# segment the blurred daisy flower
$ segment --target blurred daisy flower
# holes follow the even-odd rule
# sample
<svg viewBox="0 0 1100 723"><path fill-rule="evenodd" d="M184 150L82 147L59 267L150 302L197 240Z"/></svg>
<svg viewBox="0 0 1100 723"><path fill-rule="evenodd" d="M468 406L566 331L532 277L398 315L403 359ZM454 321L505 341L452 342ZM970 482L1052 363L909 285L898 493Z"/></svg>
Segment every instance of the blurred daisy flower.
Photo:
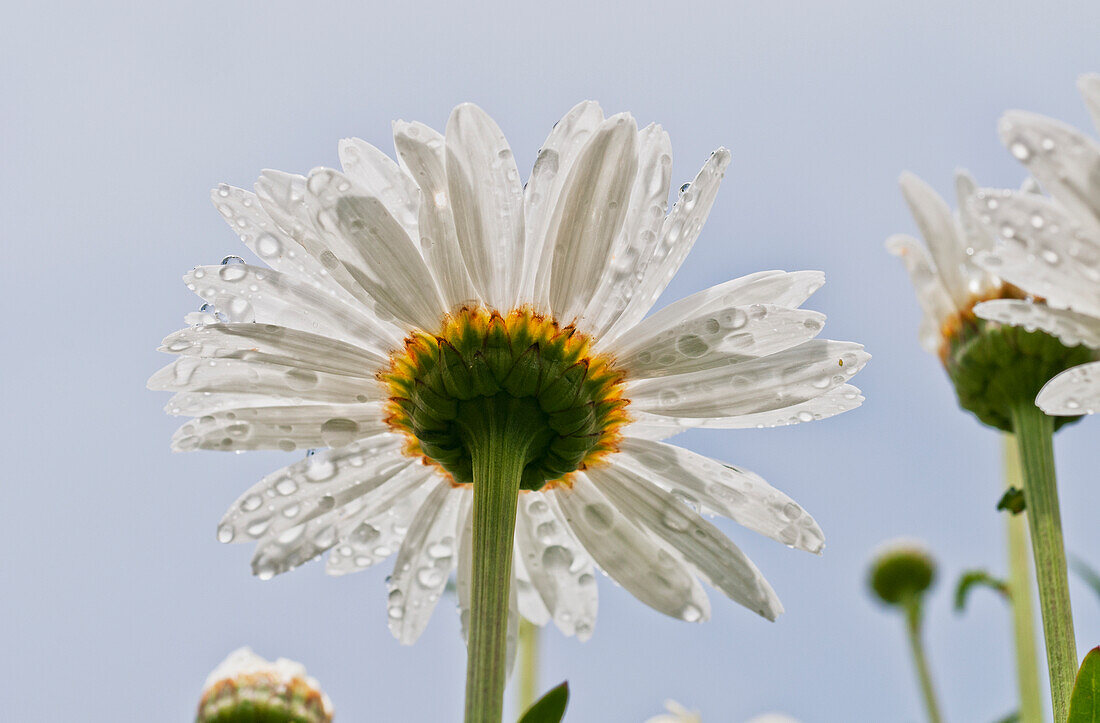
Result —
<svg viewBox="0 0 1100 723"><path fill-rule="evenodd" d="M473 483L483 465L478 444L489 434L504 434L522 454L512 571L512 629L521 615L583 639L591 634L597 610L596 567L655 610L688 621L706 620L711 608L699 579L769 620L783 608L756 566L703 515L719 514L794 548L820 553L824 536L810 514L759 476L660 441L689 427L756 428L821 419L854 408L863 398L848 382L869 358L859 344L816 339L826 317L798 307L824 282L821 272L765 271L721 284L647 314L685 259L708 216L731 155L717 149L667 210L671 167L670 137L656 124L639 130L628 113L605 117L597 104L585 101L568 112L551 130L524 185L510 149L497 125L475 105L460 105L451 115L444 135L413 121L393 124L397 161L361 140L344 140L338 148L343 171L319 167L306 177L265 170L251 192L223 185L212 191L213 203L263 266L233 258L188 272L184 281L205 303L161 348L180 357L150 378L150 389L175 391L166 411L191 418L173 437L174 450L301 450L328 447L264 478L233 503L216 531L221 542L255 542L254 574L269 579L328 551L327 571L335 576L362 570L396 554L388 604L390 630L405 644L419 637L454 568L465 628L470 606Z"/></svg>
<svg viewBox="0 0 1100 723"><path fill-rule="evenodd" d="M1014 110L1000 119L1000 136L1014 157L1023 163L1049 196L1033 193L983 189L971 197L973 213L997 240L996 246L977 255L978 264L1029 293L1033 298L991 301L977 306L974 311L984 319L1045 331L1069 346L1083 345L1093 350L1100 350L1100 144L1080 131L1047 117ZM1058 374L1037 395L1036 403L1050 415L1079 415L1100 410L1100 361L1087 361ZM1079 87L1096 124L1100 128L1100 75L1090 74L1079 79Z"/></svg>
<svg viewBox="0 0 1100 723"><path fill-rule="evenodd" d="M1012 432L1011 407L1020 398L1032 399L1041 386L1057 374L1089 357L1079 349L1071 349L1053 337L1030 330L1005 328L979 318L975 309L1025 303L1026 293L994 272L995 265L980 261L992 254L996 242L988 227L989 217L976 209L970 199L980 193L973 178L964 171L958 171L955 180L958 209L955 213L930 186L909 172L900 178L901 190L925 243L907 235L895 235L887 240L886 249L903 260L923 313L919 331L920 343L928 351L938 355L954 385L961 406L975 414L985 425ZM1020 195L1033 195L1025 189Z"/></svg>
<svg viewBox="0 0 1100 723"><path fill-rule="evenodd" d="M330 723L333 718L332 704L315 679L308 676L302 664L283 658L270 662L255 654L248 647L235 650L207 677L195 723L244 723L252 721L263 721L293 723Z"/></svg>

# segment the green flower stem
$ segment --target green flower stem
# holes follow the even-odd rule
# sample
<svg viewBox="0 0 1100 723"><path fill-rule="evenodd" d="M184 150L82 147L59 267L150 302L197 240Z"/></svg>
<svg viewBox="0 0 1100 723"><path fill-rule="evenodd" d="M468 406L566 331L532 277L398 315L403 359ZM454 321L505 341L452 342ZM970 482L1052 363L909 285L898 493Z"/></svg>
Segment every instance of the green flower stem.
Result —
<svg viewBox="0 0 1100 723"><path fill-rule="evenodd" d="M921 597L916 594L910 594L905 598L903 605L905 613L909 642L926 709L930 723L943 723L922 640L922 610Z"/></svg>
<svg viewBox="0 0 1100 723"><path fill-rule="evenodd" d="M1029 399L1012 405L1012 414L1023 477L1026 508L1038 583L1055 721L1065 721L1078 663L1068 585L1067 567L1061 525L1053 453L1054 420L1039 409Z"/></svg>
<svg viewBox="0 0 1100 723"><path fill-rule="evenodd" d="M472 457L473 487L471 609L468 639L468 658L465 715L466 723L498 723L502 718L503 696L507 673L506 651L513 544L518 495L531 441L531 420L518 407L518 402L510 398L494 400L476 406L462 421L468 447Z"/></svg>
<svg viewBox="0 0 1100 723"><path fill-rule="evenodd" d="M539 627L522 618L519 625L518 662L519 672L517 694L517 719L535 703L538 686Z"/></svg>
<svg viewBox="0 0 1100 723"><path fill-rule="evenodd" d="M1008 585L1013 621L1020 723L1042 723L1041 686L1035 637L1031 564L1029 559L1027 524L1022 515L1005 514L1008 548L1009 570ZM1004 434L1004 463L1006 488L1023 488L1017 443L1014 435Z"/></svg>

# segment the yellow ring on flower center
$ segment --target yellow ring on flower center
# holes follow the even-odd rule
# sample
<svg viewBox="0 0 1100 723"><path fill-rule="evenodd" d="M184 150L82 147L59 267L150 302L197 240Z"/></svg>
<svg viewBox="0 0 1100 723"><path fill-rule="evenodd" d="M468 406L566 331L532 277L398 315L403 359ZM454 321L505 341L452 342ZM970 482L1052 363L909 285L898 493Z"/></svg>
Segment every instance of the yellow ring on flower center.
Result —
<svg viewBox="0 0 1100 723"><path fill-rule="evenodd" d="M607 355L593 353L591 340L571 326L560 327L554 319L520 308L506 314L478 307L465 307L443 319L438 335L416 330L391 357L391 367L379 376L389 392L387 424L408 438L407 453L440 467L458 484L473 482L470 434L477 434L473 420L508 407L509 422L527 430L531 440L520 489L540 490L616 450L622 426L627 422L624 377Z"/></svg>

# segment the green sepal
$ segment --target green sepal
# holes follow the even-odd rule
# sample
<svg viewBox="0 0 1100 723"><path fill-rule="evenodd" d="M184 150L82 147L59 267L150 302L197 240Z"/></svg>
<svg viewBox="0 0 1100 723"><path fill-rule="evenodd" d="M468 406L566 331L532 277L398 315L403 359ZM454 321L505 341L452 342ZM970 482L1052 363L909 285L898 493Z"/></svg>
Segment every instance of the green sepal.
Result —
<svg viewBox="0 0 1100 723"><path fill-rule="evenodd" d="M1092 350L1084 346L1067 347L1056 338L1044 332L974 319L965 321L958 332L950 337L944 360L945 368L954 385L960 406L974 414L983 424L1012 433L1012 406L1024 400L1032 403L1042 386L1063 370L1094 360L1095 356ZM1080 417L1055 417L1055 429L1080 419Z"/></svg>
<svg viewBox="0 0 1100 723"><path fill-rule="evenodd" d="M414 392L418 408L431 415L434 419L446 421L455 419L458 412L458 405L456 400L448 396L440 394L424 381L418 378L415 382Z"/></svg>
<svg viewBox="0 0 1100 723"><path fill-rule="evenodd" d="M448 395L459 400L468 400L477 396L473 375L458 349L448 341L442 339L438 341L440 352L439 367L444 387Z"/></svg>
<svg viewBox="0 0 1100 723"><path fill-rule="evenodd" d="M596 419L595 404L591 402L580 406L573 407L550 414L548 418L548 423L553 430L561 435L569 435L590 428L594 423Z"/></svg>
<svg viewBox="0 0 1100 723"><path fill-rule="evenodd" d="M1100 723L1100 647L1091 649L1085 657L1077 674L1070 700L1067 723Z"/></svg>
<svg viewBox="0 0 1100 723"><path fill-rule="evenodd" d="M502 383L503 388L514 397L520 397L537 396L541 374L541 366L540 349L538 344L532 344L516 359L512 368Z"/></svg>
<svg viewBox="0 0 1100 723"><path fill-rule="evenodd" d="M563 719L568 702L569 694L568 682L566 681L549 691L529 708L516 723L560 723Z"/></svg>
<svg viewBox="0 0 1100 723"><path fill-rule="evenodd" d="M548 383L539 395L539 403L543 410L549 413L557 412L573 406L581 390L588 373L589 365L587 360L582 360L565 369L554 381Z"/></svg>

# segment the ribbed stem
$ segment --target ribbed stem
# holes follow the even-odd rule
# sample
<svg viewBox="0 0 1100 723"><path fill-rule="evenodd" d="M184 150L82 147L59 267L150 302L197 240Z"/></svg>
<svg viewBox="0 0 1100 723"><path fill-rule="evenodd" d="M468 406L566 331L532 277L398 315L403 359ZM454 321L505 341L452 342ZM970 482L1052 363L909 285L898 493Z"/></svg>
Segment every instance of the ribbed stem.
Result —
<svg viewBox="0 0 1100 723"><path fill-rule="evenodd" d="M904 606L908 636L910 647L926 710L930 723L943 723L922 640L922 610L920 597L916 595L910 595L904 602Z"/></svg>
<svg viewBox="0 0 1100 723"><path fill-rule="evenodd" d="M1053 453L1054 421L1028 400L1015 404L1012 408L1013 424L1016 435L1022 473L1026 508L1038 584L1055 722L1066 720L1078 662L1076 650L1068 583L1067 567L1061 525Z"/></svg>
<svg viewBox="0 0 1100 723"><path fill-rule="evenodd" d="M1013 622L1014 645L1016 660L1017 687L1019 694L1019 723L1042 723L1041 686L1035 637L1031 565L1028 547L1027 521L1021 515L1005 514L1009 565L1008 585ZM1005 488L1022 488L1023 484L1015 435L1004 434L1004 452Z"/></svg>
<svg viewBox="0 0 1100 723"><path fill-rule="evenodd" d="M519 625L518 659L517 663L519 668L517 692L517 719L535 702L538 686L539 635L541 628L522 618Z"/></svg>
<svg viewBox="0 0 1100 723"><path fill-rule="evenodd" d="M507 674L507 636L513 543L518 494L531 436L522 414L517 414L511 399L473 410L463 419L468 447L471 451L474 490L472 528L471 606L468 640L468 659L465 714L465 723L499 723L502 719L503 695Z"/></svg>

